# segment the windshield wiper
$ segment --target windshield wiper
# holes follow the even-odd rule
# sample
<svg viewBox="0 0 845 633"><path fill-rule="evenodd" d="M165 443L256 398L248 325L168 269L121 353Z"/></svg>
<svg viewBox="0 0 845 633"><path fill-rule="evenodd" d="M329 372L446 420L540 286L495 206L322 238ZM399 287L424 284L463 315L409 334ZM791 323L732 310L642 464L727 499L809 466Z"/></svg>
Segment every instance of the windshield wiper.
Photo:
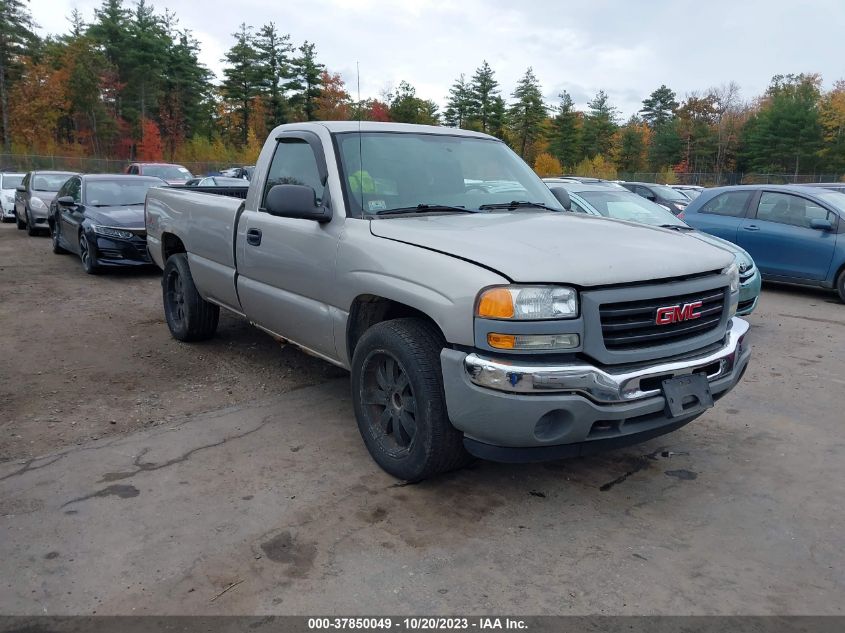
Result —
<svg viewBox="0 0 845 633"><path fill-rule="evenodd" d="M560 213L563 209L557 209L541 203L525 201L512 201L509 203L504 203L486 204L478 206L480 210L510 209L523 208L538 208Z"/></svg>
<svg viewBox="0 0 845 633"><path fill-rule="evenodd" d="M373 215L404 214L408 214L434 212L447 212L476 213L480 211L473 209L469 209L464 207L438 204L428 204L422 203L412 207L397 208L380 210L373 213Z"/></svg>
<svg viewBox="0 0 845 633"><path fill-rule="evenodd" d="M672 230L685 231L690 231L695 230L691 227L686 225L678 224L662 224L658 227Z"/></svg>

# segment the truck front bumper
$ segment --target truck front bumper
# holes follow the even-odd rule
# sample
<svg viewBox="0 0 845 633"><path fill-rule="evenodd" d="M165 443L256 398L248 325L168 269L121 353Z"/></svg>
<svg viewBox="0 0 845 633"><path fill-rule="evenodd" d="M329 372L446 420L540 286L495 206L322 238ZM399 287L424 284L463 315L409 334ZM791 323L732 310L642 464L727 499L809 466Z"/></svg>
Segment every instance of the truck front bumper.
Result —
<svg viewBox="0 0 845 633"><path fill-rule="evenodd" d="M600 367L579 361L565 364L553 364L488 357L444 348L441 359L448 412L453 425L464 433L467 450L480 457L500 461L536 461L579 455L639 442L674 430L698 417L702 412L676 417L669 416L661 385L663 380L692 373L706 373L714 400L719 398L735 386L747 367L751 351L745 338L750 327L745 320L734 318L727 336L718 348L676 359L635 365Z"/></svg>

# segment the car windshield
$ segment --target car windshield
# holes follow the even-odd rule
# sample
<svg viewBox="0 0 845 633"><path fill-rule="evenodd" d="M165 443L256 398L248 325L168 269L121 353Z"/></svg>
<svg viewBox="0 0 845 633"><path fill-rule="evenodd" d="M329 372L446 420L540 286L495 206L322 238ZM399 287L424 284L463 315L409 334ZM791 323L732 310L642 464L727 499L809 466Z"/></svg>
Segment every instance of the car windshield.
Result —
<svg viewBox="0 0 845 633"><path fill-rule="evenodd" d="M619 191L610 190L606 191L585 191L576 193L603 216L610 218L630 221L657 226L663 226L668 225L684 227L688 226L671 213L660 206L636 194Z"/></svg>
<svg viewBox="0 0 845 633"><path fill-rule="evenodd" d="M173 180L186 181L192 177L191 173L186 168L176 165L145 165L141 168L144 176L154 176L166 180Z"/></svg>
<svg viewBox="0 0 845 633"><path fill-rule="evenodd" d="M821 193L815 193L816 196L836 208L841 213L845 213L845 193L833 191L828 191Z"/></svg>
<svg viewBox="0 0 845 633"><path fill-rule="evenodd" d="M6 174L2 176L2 189L14 189L21 185L24 176L23 174L15 175Z"/></svg>
<svg viewBox="0 0 845 633"><path fill-rule="evenodd" d="M692 201L701 194L701 190L695 189L685 189L680 192Z"/></svg>
<svg viewBox="0 0 845 633"><path fill-rule="evenodd" d="M690 200L686 196L679 191L667 186L657 185L650 185L651 189L661 198L667 200L675 200L683 202L687 202Z"/></svg>
<svg viewBox="0 0 845 633"><path fill-rule="evenodd" d="M122 206L143 205L148 188L155 186L163 186L164 183L150 179L141 179L125 178L112 180L88 180L85 185L85 203L92 206Z"/></svg>
<svg viewBox="0 0 845 633"><path fill-rule="evenodd" d="M444 206L475 210L484 205L518 202L536 203L563 210L560 204L545 185L527 165L502 142L485 138L432 134L368 132L338 134L345 191L355 214L383 214L392 210ZM530 206L522 205L519 210L532 210Z"/></svg>
<svg viewBox="0 0 845 633"><path fill-rule="evenodd" d="M73 173L62 173L60 174L36 174L33 178L32 183L32 189L38 191L57 192Z"/></svg>

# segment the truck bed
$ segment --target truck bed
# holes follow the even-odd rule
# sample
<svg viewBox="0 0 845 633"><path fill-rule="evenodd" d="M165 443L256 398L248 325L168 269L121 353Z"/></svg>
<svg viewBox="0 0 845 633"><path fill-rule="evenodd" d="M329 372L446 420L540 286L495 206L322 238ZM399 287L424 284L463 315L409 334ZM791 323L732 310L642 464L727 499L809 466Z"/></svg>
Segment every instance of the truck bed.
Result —
<svg viewBox="0 0 845 633"><path fill-rule="evenodd" d="M164 252L171 235L179 239L189 255L192 274L205 299L221 304L239 312L240 306L235 289L235 238L237 219L244 200L217 191L229 188L214 187L214 192L198 191L196 187L165 187L150 189L147 195L145 207L148 247L151 257L160 268L164 268L165 262ZM231 188L241 190L246 194L247 188Z"/></svg>

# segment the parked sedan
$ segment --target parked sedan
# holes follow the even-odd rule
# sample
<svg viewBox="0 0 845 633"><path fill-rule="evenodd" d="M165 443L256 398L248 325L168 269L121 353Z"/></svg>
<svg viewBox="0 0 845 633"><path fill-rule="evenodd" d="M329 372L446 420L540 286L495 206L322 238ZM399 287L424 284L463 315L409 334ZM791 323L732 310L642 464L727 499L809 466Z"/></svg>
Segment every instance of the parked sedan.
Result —
<svg viewBox="0 0 845 633"><path fill-rule="evenodd" d="M755 309L761 289L761 276L751 256L743 249L728 241L697 231L660 206L630 192L622 190L610 190L606 187L583 184L559 183L552 179L543 179L549 186L562 187L568 191L573 211L650 225L681 232L706 242L723 248L733 253L740 272L740 290L737 314L741 316L750 314Z"/></svg>
<svg viewBox="0 0 845 633"><path fill-rule="evenodd" d="M24 173L12 173L6 172L0 174L0 208L2 211L2 222L7 222L14 221L15 217L15 195L17 187L20 186L25 175Z"/></svg>
<svg viewBox="0 0 845 633"><path fill-rule="evenodd" d="M42 229L48 229L47 217L50 204L56 195L56 193L74 172L48 171L31 171L25 175L15 194L15 214L18 230L26 229L29 236L34 236Z"/></svg>
<svg viewBox="0 0 845 633"><path fill-rule="evenodd" d="M705 188L701 186L691 185L669 185L673 190L679 191L689 199L692 200L699 196Z"/></svg>
<svg viewBox="0 0 845 633"><path fill-rule="evenodd" d="M202 178L194 178L185 183L186 186L211 187L249 187L249 181L239 178L220 176L207 176Z"/></svg>
<svg viewBox="0 0 845 633"><path fill-rule="evenodd" d="M845 193L799 185L748 185L708 189L688 206L683 219L694 227L737 244L749 252L759 267L764 280L768 280L836 289L845 302Z"/></svg>
<svg viewBox="0 0 845 633"><path fill-rule="evenodd" d="M72 252L79 255L84 270L90 274L96 274L106 267L147 265L151 263L146 247L146 232L144 222L144 203L147 191L152 187L166 185L160 178L122 175L74 175L62 186L50 208L49 223L54 253Z"/></svg>
<svg viewBox="0 0 845 633"><path fill-rule="evenodd" d="M125 174L157 177L172 185L183 185L193 177L190 171L181 165L165 163L148 163L140 162L130 164L126 169Z"/></svg>
<svg viewBox="0 0 845 633"><path fill-rule="evenodd" d="M690 201L687 196L669 186L661 185L652 183L632 182L622 182L622 186L630 191L655 203L661 206L675 215L682 213Z"/></svg>

